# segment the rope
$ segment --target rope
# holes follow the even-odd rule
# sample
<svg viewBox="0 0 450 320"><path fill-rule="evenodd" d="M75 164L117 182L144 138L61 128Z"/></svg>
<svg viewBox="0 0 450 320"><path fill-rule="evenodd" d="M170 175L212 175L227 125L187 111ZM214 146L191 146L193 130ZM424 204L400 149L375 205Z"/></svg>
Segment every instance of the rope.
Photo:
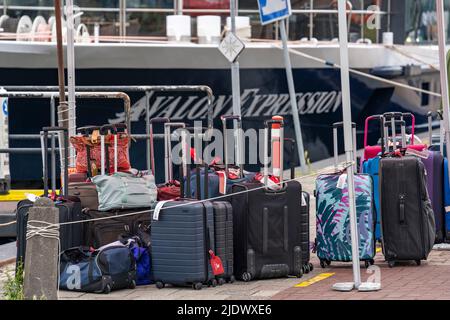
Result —
<svg viewBox="0 0 450 320"><path fill-rule="evenodd" d="M349 72L355 74L374 80L384 83L389 84L407 89L421 93L424 93L433 96L441 98L441 94L427 90L422 89L404 84L394 81L386 79L353 69L349 68ZM287 49L292 53L299 56L318 62L327 66L339 69L342 67L340 65L333 62L327 61L293 49ZM280 45L274 45L272 46L279 49L283 49Z"/></svg>
<svg viewBox="0 0 450 320"><path fill-rule="evenodd" d="M57 272L57 298L59 298L59 293L60 271L60 265L61 245L60 234L59 230L60 228L59 224L55 224L43 221L33 220L29 220L27 224L27 228L26 239L27 241L36 236L40 236L44 238L52 239L57 240L58 244L57 251L58 251Z"/></svg>
<svg viewBox="0 0 450 320"><path fill-rule="evenodd" d="M9 226L14 224L17 222L15 221L11 221L11 222L0 224L0 228L3 227Z"/></svg>
<svg viewBox="0 0 450 320"><path fill-rule="evenodd" d="M395 46L384 46L388 49L395 51L404 56L411 59L428 66L432 69L436 71L439 71L439 68L432 64L421 59L417 58Z"/></svg>

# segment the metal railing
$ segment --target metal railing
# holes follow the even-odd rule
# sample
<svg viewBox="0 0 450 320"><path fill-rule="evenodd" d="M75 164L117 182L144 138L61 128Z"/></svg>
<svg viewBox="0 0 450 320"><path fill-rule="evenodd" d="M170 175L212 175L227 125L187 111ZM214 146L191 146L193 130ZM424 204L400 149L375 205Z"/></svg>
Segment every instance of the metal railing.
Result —
<svg viewBox="0 0 450 320"><path fill-rule="evenodd" d="M214 97L212 89L208 86L204 85L176 85L168 86L164 85L144 86L137 85L133 86L76 86L76 90L81 91L76 93L76 95L89 93L94 94L98 94L98 92L90 92L93 91L119 91L128 97L128 106L130 106L129 96L122 92L142 92L146 95L145 105L146 134L131 134L131 137L138 140L146 140L146 151L147 168L150 169L150 115L150 106L151 92L198 92L205 93L207 97L208 110L207 123L207 128L211 130L213 129L213 115L214 117L213 103ZM5 90L34 92L35 91L48 91L57 90L58 86L2 86ZM9 134L10 139L24 140L27 139L39 139L41 135L27 135L21 134L19 135ZM131 107L126 107L126 122L131 133ZM153 134L153 138L158 139L164 139L164 134ZM211 131L207 131L206 136L208 138ZM108 92L111 94L118 94L113 92ZM2 97L1 92L0 97Z"/></svg>
<svg viewBox="0 0 450 320"><path fill-rule="evenodd" d="M183 8L183 0L174 0L174 4L173 8L135 8L126 6L126 0L119 0L119 8L78 7L80 11L87 12L101 12L114 13L118 14L119 25L119 35L122 37L126 36L127 24L127 14L132 13L150 13L173 14L196 13L212 14L210 13L220 14L229 13L230 9L195 9ZM314 9L313 0L311 0L309 9L292 9L293 15L309 15L309 38L312 39L314 32L314 15L321 14L331 14L338 15L338 9ZM0 5L0 10L1 8L6 15L8 10L50 11L49 12L55 11L52 6L35 6L13 5L8 5L7 0L3 0L3 5ZM368 14L381 16L386 15L390 21L390 12L384 11L364 10L364 1L360 0L361 6L361 10L347 10L348 14L362 15L361 17ZM259 13L259 9L241 9L237 9L238 14L250 15ZM361 23L361 38L364 38L364 27ZM275 40L278 36L278 33L275 33ZM287 31L289 38L289 28ZM378 39L378 31L377 36Z"/></svg>

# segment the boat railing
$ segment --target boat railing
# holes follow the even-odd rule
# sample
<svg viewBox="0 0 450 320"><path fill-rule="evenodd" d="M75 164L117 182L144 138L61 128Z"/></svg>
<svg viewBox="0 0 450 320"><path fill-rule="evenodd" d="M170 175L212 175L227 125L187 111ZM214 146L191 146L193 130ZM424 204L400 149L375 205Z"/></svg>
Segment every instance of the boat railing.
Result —
<svg viewBox="0 0 450 320"><path fill-rule="evenodd" d="M118 15L118 22L114 25L118 28L120 37L125 37L127 34L127 28L129 25L127 18L127 14L140 13L182 14L221 14L219 15L229 14L229 9L211 8L187 8L183 6L183 1L174 1L174 8L152 7L128 7L125 0L119 0L120 7L77 7L80 11L88 13L113 13ZM312 0L308 8L292 8L292 15L305 15L309 16L308 30L309 38L313 39L315 24L314 22L318 15L334 15L337 17L338 12L337 8L314 8ZM382 11L380 8L375 10L371 7L366 8L364 2L365 1L361 1L361 8L349 8L348 15L359 15L362 22L365 16L369 15L378 18L387 16L388 32L389 26L390 15L389 11ZM4 1L0 8L4 15L13 10L50 12L54 11L54 7L50 6L14 5L9 5ZM259 9L237 8L238 15L246 15L254 16L259 14ZM360 38L364 39L364 23L360 23ZM274 32L273 38L278 40L278 32ZM376 36L376 42L379 42L379 33L377 29ZM289 24L287 24L287 32L289 38Z"/></svg>

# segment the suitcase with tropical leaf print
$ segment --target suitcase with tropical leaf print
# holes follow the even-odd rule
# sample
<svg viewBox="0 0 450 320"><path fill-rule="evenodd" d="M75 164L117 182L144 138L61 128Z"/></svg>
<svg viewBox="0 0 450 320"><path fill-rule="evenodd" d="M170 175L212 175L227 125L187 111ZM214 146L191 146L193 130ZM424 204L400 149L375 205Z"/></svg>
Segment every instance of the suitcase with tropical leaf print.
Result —
<svg viewBox="0 0 450 320"><path fill-rule="evenodd" d="M323 268L335 261L348 262L352 261L352 255L350 231L349 202L347 179L347 175L346 170L329 174L319 175L316 180L316 187L315 191L316 201L316 241L315 250L318 257ZM356 174L354 178L355 184L355 193L357 220L359 235L359 247L360 259L365 262L366 267L374 263L374 258L376 251L375 233L376 213L373 206L373 185L371 176L364 174ZM337 142L337 129L340 125L335 123L333 132L335 137L333 141Z"/></svg>

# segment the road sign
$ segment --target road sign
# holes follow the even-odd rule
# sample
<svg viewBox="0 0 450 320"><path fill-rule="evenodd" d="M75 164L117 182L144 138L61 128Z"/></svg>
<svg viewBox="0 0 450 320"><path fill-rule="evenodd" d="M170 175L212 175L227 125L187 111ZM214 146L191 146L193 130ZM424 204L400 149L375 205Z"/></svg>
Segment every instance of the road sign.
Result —
<svg viewBox="0 0 450 320"><path fill-rule="evenodd" d="M259 8L261 24L263 25L287 18L291 15L291 5L290 0L258 0L258 4Z"/></svg>
<svg viewBox="0 0 450 320"><path fill-rule="evenodd" d="M231 32L228 32L227 36L226 36L220 44L219 47L220 52L232 63L233 63L244 49L245 47L244 43L235 35Z"/></svg>

